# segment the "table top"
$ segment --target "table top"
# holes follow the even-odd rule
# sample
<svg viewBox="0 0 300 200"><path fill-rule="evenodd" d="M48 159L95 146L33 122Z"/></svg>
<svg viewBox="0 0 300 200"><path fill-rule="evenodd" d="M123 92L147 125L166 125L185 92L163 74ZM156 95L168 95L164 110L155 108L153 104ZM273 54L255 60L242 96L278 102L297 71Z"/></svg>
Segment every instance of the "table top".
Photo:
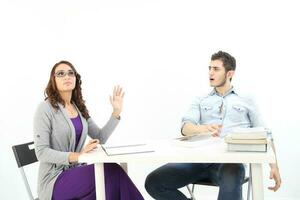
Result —
<svg viewBox="0 0 300 200"><path fill-rule="evenodd" d="M202 142L196 147L189 147L178 145L178 143L174 143L174 140L153 140L146 143L153 148L154 152L146 153L129 154L108 156L105 152L100 146L95 150L91 152L83 154L79 157L79 162L91 164L94 163L110 163L114 162L118 163L122 162L129 163L198 163L275 163L275 156L272 148L268 148L268 152L231 152L227 151L227 145L223 139L217 138L212 138Z"/></svg>

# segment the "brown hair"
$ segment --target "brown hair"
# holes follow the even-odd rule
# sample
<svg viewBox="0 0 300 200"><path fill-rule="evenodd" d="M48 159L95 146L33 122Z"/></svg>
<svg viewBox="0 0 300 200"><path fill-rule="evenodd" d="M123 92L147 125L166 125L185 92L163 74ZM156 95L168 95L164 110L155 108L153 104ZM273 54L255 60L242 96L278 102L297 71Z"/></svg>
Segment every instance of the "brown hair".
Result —
<svg viewBox="0 0 300 200"><path fill-rule="evenodd" d="M223 51L217 51L219 52L215 53L211 56L211 61L217 60L221 60L225 69L225 72L227 72L231 70L235 71L236 67L236 62L235 58L228 53ZM230 78L230 82L232 79L233 78Z"/></svg>
<svg viewBox="0 0 300 200"><path fill-rule="evenodd" d="M72 93L71 101L75 103L75 104L78 108L84 118L86 119L90 118L89 113L85 105L85 101L83 99L81 89L81 83L82 83L80 74L78 74L75 68L70 62L66 61L60 61L54 65L51 71L49 80L46 88L44 92L45 98L46 101L48 99L52 106L57 109L59 108L58 103L60 103L65 106L65 103L61 97L58 91L55 80L55 75L54 77L56 67L60 65L61 64L65 64L71 67L71 68L75 73L76 78L76 82L75 87Z"/></svg>

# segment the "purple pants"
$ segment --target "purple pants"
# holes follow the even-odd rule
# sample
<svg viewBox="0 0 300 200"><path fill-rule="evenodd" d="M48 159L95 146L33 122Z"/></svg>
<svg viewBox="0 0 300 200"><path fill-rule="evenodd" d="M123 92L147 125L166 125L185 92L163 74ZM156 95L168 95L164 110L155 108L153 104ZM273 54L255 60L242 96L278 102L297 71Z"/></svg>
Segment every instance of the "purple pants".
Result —
<svg viewBox="0 0 300 200"><path fill-rule="evenodd" d="M69 169L61 173L57 179L54 186L52 200L72 200L76 199L85 200L96 200L95 179L94 169L94 165L86 165ZM131 180L128 176L118 164L110 163L106 163L104 166L105 182L105 186L106 200L142 200L144 199Z"/></svg>

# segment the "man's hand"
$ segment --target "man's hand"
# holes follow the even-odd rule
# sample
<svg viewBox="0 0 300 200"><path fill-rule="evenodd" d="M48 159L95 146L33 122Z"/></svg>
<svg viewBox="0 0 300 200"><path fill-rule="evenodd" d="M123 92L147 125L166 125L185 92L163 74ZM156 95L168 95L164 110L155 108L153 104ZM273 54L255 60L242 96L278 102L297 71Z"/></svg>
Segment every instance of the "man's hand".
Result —
<svg viewBox="0 0 300 200"><path fill-rule="evenodd" d="M186 122L188 123L185 123L182 129L182 134L186 136L188 136L200 134L209 134L214 137L216 137L220 135L220 130L221 132L222 125L215 124L201 125L197 125L190 122Z"/></svg>
<svg viewBox="0 0 300 200"><path fill-rule="evenodd" d="M205 125L206 128L208 132L210 132L213 137L218 137L220 136L220 132L222 127L222 125L214 124L208 124L210 125Z"/></svg>
<svg viewBox="0 0 300 200"><path fill-rule="evenodd" d="M268 187L269 190L273 190L275 192L278 190L281 185L281 179L278 166L276 165L271 165L270 177L268 178L273 179L274 179L275 182L275 186L271 187Z"/></svg>

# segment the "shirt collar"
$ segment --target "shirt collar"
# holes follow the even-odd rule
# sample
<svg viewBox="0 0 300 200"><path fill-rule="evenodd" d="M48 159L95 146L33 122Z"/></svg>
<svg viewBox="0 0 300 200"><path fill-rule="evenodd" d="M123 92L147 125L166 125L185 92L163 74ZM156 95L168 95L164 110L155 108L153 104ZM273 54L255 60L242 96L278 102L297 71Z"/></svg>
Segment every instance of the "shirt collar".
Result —
<svg viewBox="0 0 300 200"><path fill-rule="evenodd" d="M237 90L233 87L231 87L231 89L226 92L223 96L223 97L224 97L232 93L237 94L236 91ZM216 95L221 96L223 95L221 95L217 92L215 88L210 92L209 96L210 95L211 96Z"/></svg>

